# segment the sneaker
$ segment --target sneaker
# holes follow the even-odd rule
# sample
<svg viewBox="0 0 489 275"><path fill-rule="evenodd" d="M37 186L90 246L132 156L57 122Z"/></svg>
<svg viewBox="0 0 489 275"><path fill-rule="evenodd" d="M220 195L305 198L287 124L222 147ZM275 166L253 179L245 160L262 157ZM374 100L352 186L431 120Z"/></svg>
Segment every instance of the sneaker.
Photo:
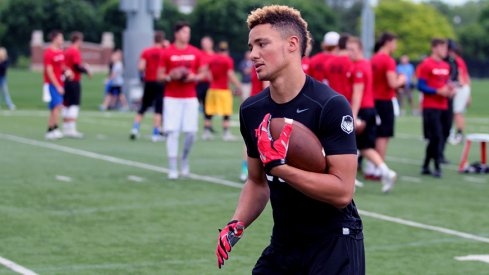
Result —
<svg viewBox="0 0 489 275"><path fill-rule="evenodd" d="M189 176L190 172L190 169L188 159L182 159L181 164L181 174L184 178L185 177Z"/></svg>
<svg viewBox="0 0 489 275"><path fill-rule="evenodd" d="M421 171L421 174L424 175L432 175L432 171L428 168L427 167L423 167Z"/></svg>
<svg viewBox="0 0 489 275"><path fill-rule="evenodd" d="M243 182L247 180L248 176L246 171L242 171L240 175L240 180Z"/></svg>
<svg viewBox="0 0 489 275"><path fill-rule="evenodd" d="M64 137L63 133L58 129L56 129L51 132L53 132L53 136L57 139L60 139Z"/></svg>
<svg viewBox="0 0 489 275"><path fill-rule="evenodd" d="M178 171L174 170L170 170L168 174L168 179L170 180L174 180L178 179L179 176Z"/></svg>
<svg viewBox="0 0 489 275"><path fill-rule="evenodd" d="M355 180L355 187L362 188L364 187L364 183L360 181L359 182L356 178Z"/></svg>
<svg viewBox="0 0 489 275"><path fill-rule="evenodd" d="M441 170L435 170L434 172L433 170L432 176L436 178L440 178L442 177L442 173Z"/></svg>
<svg viewBox="0 0 489 275"><path fill-rule="evenodd" d="M226 141L236 141L237 139L236 137L229 132L225 133L223 136L223 140Z"/></svg>
<svg viewBox="0 0 489 275"><path fill-rule="evenodd" d="M159 134L155 135L152 135L151 139L153 143L154 142L160 142L165 141L165 137Z"/></svg>
<svg viewBox="0 0 489 275"><path fill-rule="evenodd" d="M130 140L135 140L139 137L139 133L138 129L134 128L132 130L131 128L130 138L129 136Z"/></svg>
<svg viewBox="0 0 489 275"><path fill-rule="evenodd" d="M394 186L397 179L397 174L396 172L392 170L388 170L388 172L384 173L381 178L382 184L382 192L385 193L390 192Z"/></svg>
<svg viewBox="0 0 489 275"><path fill-rule="evenodd" d="M204 130L204 134L203 132L201 139L204 140L210 140L214 139L214 136L211 131L207 130Z"/></svg>
<svg viewBox="0 0 489 275"><path fill-rule="evenodd" d="M9 106L9 110L12 111L16 110L16 106L13 104Z"/></svg>
<svg viewBox="0 0 489 275"><path fill-rule="evenodd" d="M54 134L54 131L48 131L50 132L46 132L45 137L46 140L55 140L57 139Z"/></svg>
<svg viewBox="0 0 489 275"><path fill-rule="evenodd" d="M445 165L450 164L450 161L443 156L443 157L440 158L440 164L444 164Z"/></svg>
<svg viewBox="0 0 489 275"><path fill-rule="evenodd" d="M79 139L83 138L84 135L76 130L67 130L69 131L64 131L64 136L67 137L72 138Z"/></svg>

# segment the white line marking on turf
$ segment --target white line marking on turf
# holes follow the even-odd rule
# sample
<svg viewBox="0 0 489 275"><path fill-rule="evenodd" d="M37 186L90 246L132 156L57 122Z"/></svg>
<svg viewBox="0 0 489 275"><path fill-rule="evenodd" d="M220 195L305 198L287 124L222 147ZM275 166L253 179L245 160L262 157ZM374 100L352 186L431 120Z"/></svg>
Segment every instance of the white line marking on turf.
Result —
<svg viewBox="0 0 489 275"><path fill-rule="evenodd" d="M466 239L487 243L489 243L489 238L487 238L467 233L449 229L441 227L428 225L416 222L394 217L367 211L363 210L359 210L360 214L365 216L377 219L391 222L422 229L433 231L441 233L460 237Z"/></svg>
<svg viewBox="0 0 489 275"><path fill-rule="evenodd" d="M133 181L139 183L144 182L145 180L144 178L133 175L129 175L128 178L128 180Z"/></svg>
<svg viewBox="0 0 489 275"><path fill-rule="evenodd" d="M420 183L422 181L419 177L405 176L401 176L400 179L402 181L412 182L416 183Z"/></svg>
<svg viewBox="0 0 489 275"><path fill-rule="evenodd" d="M469 182L476 183L486 183L486 179L482 178L480 178L472 176L465 176L464 179L465 180Z"/></svg>
<svg viewBox="0 0 489 275"><path fill-rule="evenodd" d="M41 147L59 151L76 155L85 157L124 165L128 166L167 174L170 171L166 168L150 164L143 163L100 154L88 151L68 147L51 143L34 140L12 135L0 133L0 138L11 141L19 143ZM242 184L222 179L215 178L207 176L202 176L191 173L188 178L204 181L232 187L241 188Z"/></svg>
<svg viewBox="0 0 489 275"><path fill-rule="evenodd" d="M119 158L100 154L78 149L71 148L55 144L33 140L13 135L0 133L0 138L11 141L24 144L47 148L63 152L86 157L94 159L101 160L147 170L163 173L168 173L168 169L153 165ZM404 225L427 230L460 237L465 239L487 243L489 243L489 238L479 236L463 232L453 230L441 227L428 225L416 222L372 212L361 210L359 210L359 213L365 216L381 220ZM195 174L190 174L189 178L241 189L243 184L207 176L203 176Z"/></svg>
<svg viewBox="0 0 489 275"><path fill-rule="evenodd" d="M9 260L5 258L1 257L0 258L0 264L1 264L15 272L25 275L38 275L38 274L32 271Z"/></svg>
<svg viewBox="0 0 489 275"><path fill-rule="evenodd" d="M72 178L67 176L60 175L56 175L55 178L56 180L66 182L72 182Z"/></svg>
<svg viewBox="0 0 489 275"><path fill-rule="evenodd" d="M484 262L489 264L489 255L468 255L466 256L461 256L455 257L456 260L461 261L479 261Z"/></svg>

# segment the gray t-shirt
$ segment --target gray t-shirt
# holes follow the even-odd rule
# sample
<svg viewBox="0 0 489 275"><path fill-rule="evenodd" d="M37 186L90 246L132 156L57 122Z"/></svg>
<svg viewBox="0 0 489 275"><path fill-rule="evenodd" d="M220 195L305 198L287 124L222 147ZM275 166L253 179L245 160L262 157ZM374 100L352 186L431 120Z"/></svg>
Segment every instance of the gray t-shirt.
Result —
<svg viewBox="0 0 489 275"><path fill-rule="evenodd" d="M123 70L124 70L122 62L118 61L119 62L114 63L112 69L112 74L113 76L112 81L112 85L117 86L122 86L124 81L123 78Z"/></svg>

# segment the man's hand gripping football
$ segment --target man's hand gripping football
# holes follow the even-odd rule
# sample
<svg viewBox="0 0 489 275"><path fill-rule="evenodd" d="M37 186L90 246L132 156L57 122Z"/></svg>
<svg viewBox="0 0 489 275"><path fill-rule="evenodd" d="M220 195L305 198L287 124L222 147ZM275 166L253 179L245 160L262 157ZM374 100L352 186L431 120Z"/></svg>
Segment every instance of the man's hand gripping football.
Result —
<svg viewBox="0 0 489 275"><path fill-rule="evenodd" d="M270 174L271 170L275 167L286 164L286 159L288 148L290 136L293 126L293 120L285 118L285 124L280 134L280 136L277 140L273 140L270 128L271 120L271 116L268 112L263 119L256 132L258 150L260 154L260 158L264 166L266 174Z"/></svg>

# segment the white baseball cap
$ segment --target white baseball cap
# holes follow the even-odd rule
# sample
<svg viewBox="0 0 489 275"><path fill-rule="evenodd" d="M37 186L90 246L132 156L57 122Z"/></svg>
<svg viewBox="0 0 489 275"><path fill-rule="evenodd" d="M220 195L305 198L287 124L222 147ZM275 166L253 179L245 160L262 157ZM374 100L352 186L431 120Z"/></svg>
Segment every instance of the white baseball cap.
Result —
<svg viewBox="0 0 489 275"><path fill-rule="evenodd" d="M336 32L327 32L324 36L323 43L327 46L337 46L338 44L339 38L340 40L340 35Z"/></svg>

